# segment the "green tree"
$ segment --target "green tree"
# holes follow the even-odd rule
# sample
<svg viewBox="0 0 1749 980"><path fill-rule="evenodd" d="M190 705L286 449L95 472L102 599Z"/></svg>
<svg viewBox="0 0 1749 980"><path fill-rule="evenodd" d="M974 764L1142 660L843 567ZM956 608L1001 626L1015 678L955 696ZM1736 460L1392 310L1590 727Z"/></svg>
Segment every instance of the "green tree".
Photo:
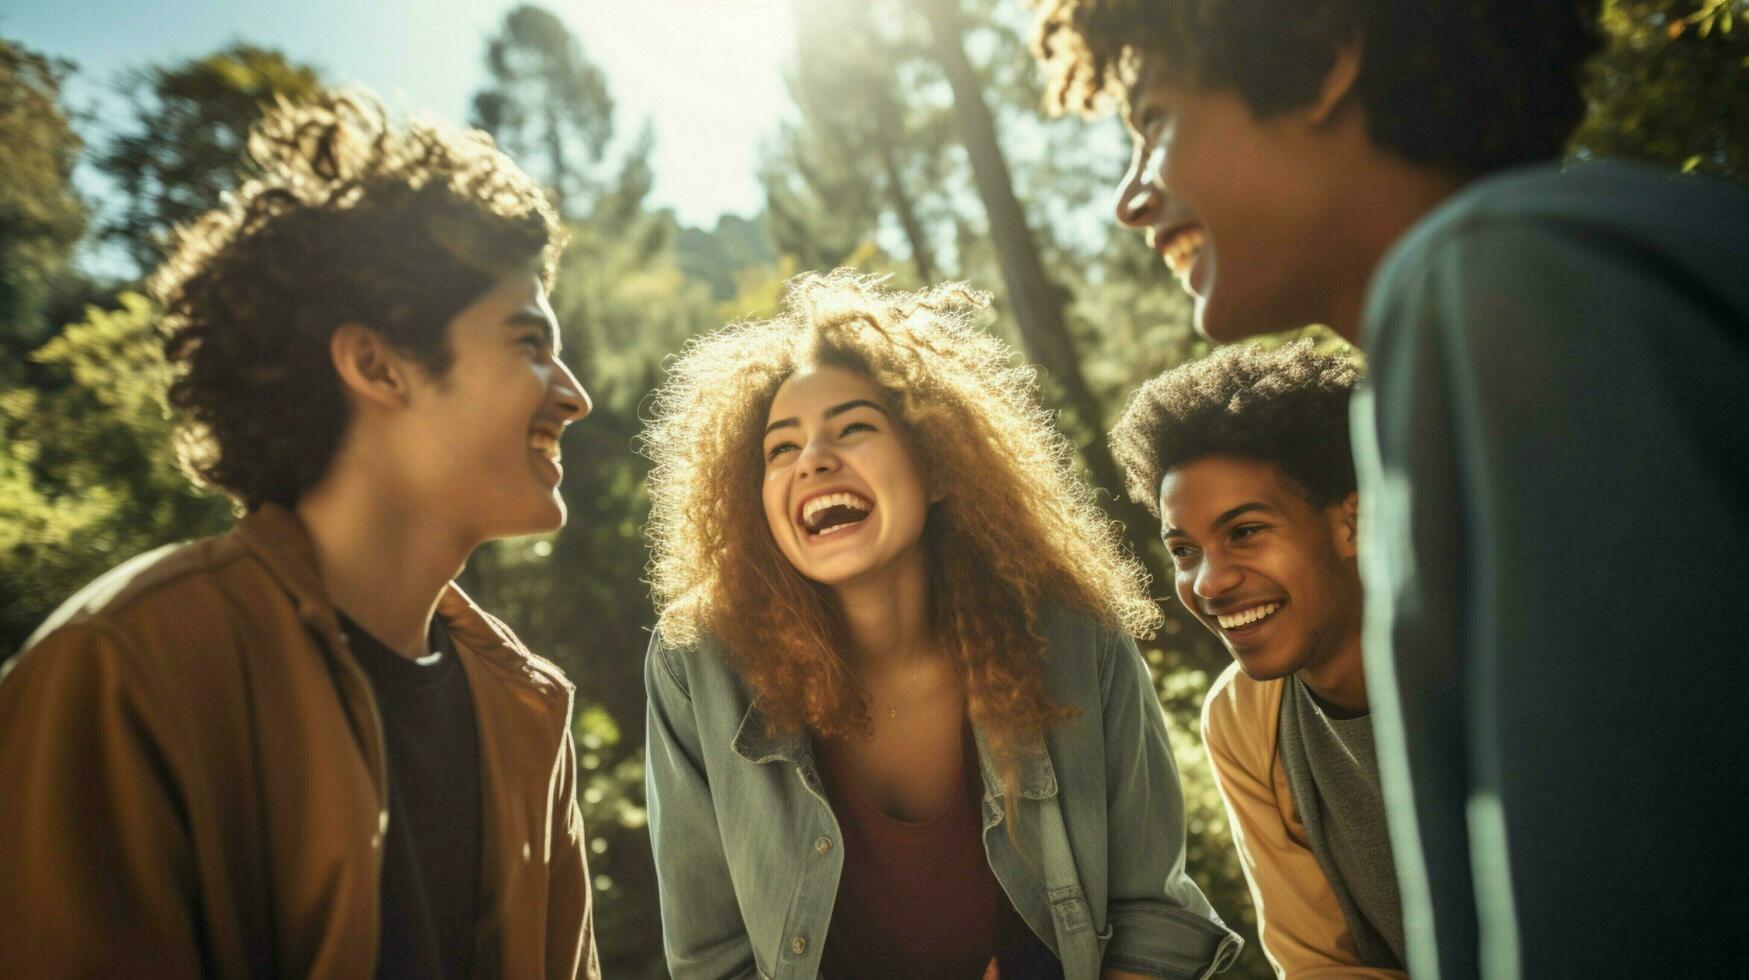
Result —
<svg viewBox="0 0 1749 980"><path fill-rule="evenodd" d="M128 291L115 309L88 308L84 317L30 355L32 361L56 377L59 384L16 388L0 394L0 563L9 573L0 577L0 648L10 654L48 613L83 584L124 559L159 545L221 531L231 522L228 500L193 486L175 463L172 424L163 399L168 374L157 329L158 311L146 297Z"/></svg>
<svg viewBox="0 0 1749 980"><path fill-rule="evenodd" d="M765 149L760 173L767 195L768 219L779 245L809 266L831 268L859 249L877 230L892 225L918 285L939 280L942 270L937 254L944 246L939 210L930 205L949 163L944 159L951 145L951 120L943 107L905 98L902 92L915 60L906 38L880 26L894 11L890 7L837 1L797 8L797 59L785 76L800 119L784 123ZM842 43L845 36L858 38L854 46Z"/></svg>
<svg viewBox="0 0 1749 980"><path fill-rule="evenodd" d="M163 259L171 229L216 207L222 194L247 176L246 142L249 129L276 98L299 99L317 89L322 82L316 69L290 61L278 51L241 42L211 54L171 65L155 65L127 73L121 85L132 106L131 128L112 137L95 164L115 182L124 202L121 212L103 228L105 237L122 245L144 275Z"/></svg>
<svg viewBox="0 0 1749 980"><path fill-rule="evenodd" d="M1749 0L1607 0L1601 22L1608 43L1593 64L1588 89L1591 111L1574 140L1573 151L1579 157L1626 156L1670 164L1681 169L1749 182L1749 23Z"/></svg>
<svg viewBox="0 0 1749 980"><path fill-rule="evenodd" d="M84 233L87 214L70 178L83 145L60 102L60 86L73 67L67 62L48 58L0 38L0 173L6 176L0 183L0 382L16 382L23 374L18 365L25 354L49 335L51 325L44 320L50 304L66 280L72 250Z"/></svg>
<svg viewBox="0 0 1749 980"><path fill-rule="evenodd" d="M589 168L601 161L613 134L613 104L603 73L585 55L580 43L558 16L540 6L524 4L508 12L498 33L487 40L486 65L493 82L473 99L473 124L491 133L506 150L536 172L553 194L555 205L567 217L577 214L579 203L591 199L597 190Z"/></svg>

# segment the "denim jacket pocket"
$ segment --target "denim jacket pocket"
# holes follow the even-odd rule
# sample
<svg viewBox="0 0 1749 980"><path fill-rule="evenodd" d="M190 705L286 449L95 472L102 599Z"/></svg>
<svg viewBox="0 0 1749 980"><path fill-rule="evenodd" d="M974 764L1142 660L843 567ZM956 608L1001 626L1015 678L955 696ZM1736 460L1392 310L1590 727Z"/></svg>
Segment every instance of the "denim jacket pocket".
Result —
<svg viewBox="0 0 1749 980"><path fill-rule="evenodd" d="M1089 907L1082 890L1079 886L1064 886L1048 890L1047 898L1051 907L1054 924L1060 936L1068 936L1091 928L1092 924Z"/></svg>

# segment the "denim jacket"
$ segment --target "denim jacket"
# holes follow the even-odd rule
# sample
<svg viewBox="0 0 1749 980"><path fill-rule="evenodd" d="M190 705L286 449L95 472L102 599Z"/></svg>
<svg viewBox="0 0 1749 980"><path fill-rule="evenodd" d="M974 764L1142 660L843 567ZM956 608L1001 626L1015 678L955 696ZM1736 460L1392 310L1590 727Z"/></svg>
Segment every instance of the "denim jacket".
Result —
<svg viewBox="0 0 1749 980"><path fill-rule="evenodd" d="M1044 678L1053 700L1078 707L1079 715L1046 731L1020 760L1018 820L1013 839L1004 825L1003 791L981 732L975 732L983 780L984 843L990 866L1019 914L1061 960L1067 980L1097 980L1102 965L1168 978L1205 978L1230 966L1242 943L1221 921L1184 870L1184 804L1160 706L1133 640L1080 616L1048 611L1042 623L1050 647ZM763 715L718 648L671 649L656 635L646 660L648 807L668 965L675 978L812 978L817 973L842 870L839 827L826 796L808 737L767 735Z"/></svg>

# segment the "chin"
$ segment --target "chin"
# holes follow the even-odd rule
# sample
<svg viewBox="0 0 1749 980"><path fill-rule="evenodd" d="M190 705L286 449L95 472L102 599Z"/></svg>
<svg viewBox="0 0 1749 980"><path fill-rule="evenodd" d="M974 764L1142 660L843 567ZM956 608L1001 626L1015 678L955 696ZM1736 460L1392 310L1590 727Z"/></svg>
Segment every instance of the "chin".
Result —
<svg viewBox="0 0 1749 980"><path fill-rule="evenodd" d="M1221 303L1217 294L1211 292L1210 296L1196 298L1193 322L1197 333L1215 344L1229 344L1290 329L1297 329L1313 322L1310 318L1301 323L1293 323L1277 315L1267 315L1261 311L1248 312L1231 310L1231 304Z"/></svg>
<svg viewBox="0 0 1749 980"><path fill-rule="evenodd" d="M837 588L854 582L872 569L864 567L850 567L830 565L823 568L819 567L803 568L798 566L797 570L805 578L827 588Z"/></svg>
<svg viewBox="0 0 1749 980"><path fill-rule="evenodd" d="M562 528L567 523L567 507L555 492L552 497L544 499L526 510L515 521L505 521L501 532L493 537L516 537L551 533Z"/></svg>
<svg viewBox="0 0 1749 980"><path fill-rule="evenodd" d="M1215 344L1227 344L1243 340L1266 331L1249 331L1235 324L1232 317L1227 316L1222 306L1211 297L1196 297L1193 322L1197 333Z"/></svg>
<svg viewBox="0 0 1749 980"><path fill-rule="evenodd" d="M1267 649L1257 650L1247 654L1241 654L1229 649L1241 671L1254 681L1267 681L1285 678L1300 669L1303 658L1279 654Z"/></svg>

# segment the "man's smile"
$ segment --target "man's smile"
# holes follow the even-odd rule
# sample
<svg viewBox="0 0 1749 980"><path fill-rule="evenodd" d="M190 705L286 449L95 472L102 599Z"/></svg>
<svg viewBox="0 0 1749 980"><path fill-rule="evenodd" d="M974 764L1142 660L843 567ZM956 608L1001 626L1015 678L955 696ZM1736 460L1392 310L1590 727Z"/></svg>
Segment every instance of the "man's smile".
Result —
<svg viewBox="0 0 1749 980"><path fill-rule="evenodd" d="M1278 601L1256 605L1228 614L1215 615L1215 618L1223 630L1232 631L1239 630L1258 623L1272 615L1284 605Z"/></svg>

